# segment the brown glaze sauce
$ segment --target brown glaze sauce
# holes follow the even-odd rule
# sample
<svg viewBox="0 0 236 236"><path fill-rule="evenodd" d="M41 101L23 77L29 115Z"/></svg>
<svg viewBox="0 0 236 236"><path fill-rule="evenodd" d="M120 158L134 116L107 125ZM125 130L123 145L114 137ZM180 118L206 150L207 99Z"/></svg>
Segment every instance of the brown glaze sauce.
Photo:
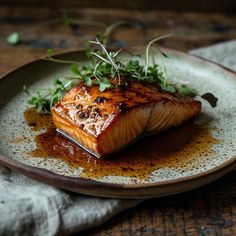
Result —
<svg viewBox="0 0 236 236"><path fill-rule="evenodd" d="M33 131L38 131L43 128L55 128L55 126L52 120L52 119L51 115L47 114L40 114L34 109L36 108L28 108L24 113L24 117L26 122L30 127Z"/></svg>
<svg viewBox="0 0 236 236"><path fill-rule="evenodd" d="M133 177L146 180L152 171L167 165L173 167L192 160L200 155L206 156L212 153L212 145L219 142L219 141L212 137L208 128L199 126L190 121L177 128L173 128L160 134L143 138L123 150L122 151L104 159L98 159L93 156L61 136L57 134L55 128L52 128L52 122L49 122L49 116L41 115L31 111L25 113L28 120L36 122L35 127L46 127L47 131L34 137L38 148L27 154L32 157L57 158L61 159L73 167L83 167L83 172L82 177L100 178L107 175L113 175ZM41 118L35 119L37 115ZM33 118L29 117L31 114Z"/></svg>
<svg viewBox="0 0 236 236"><path fill-rule="evenodd" d="M26 141L26 138L23 136L18 136L20 137L11 138L13 139L9 140L9 142L14 144L18 144L22 143Z"/></svg>

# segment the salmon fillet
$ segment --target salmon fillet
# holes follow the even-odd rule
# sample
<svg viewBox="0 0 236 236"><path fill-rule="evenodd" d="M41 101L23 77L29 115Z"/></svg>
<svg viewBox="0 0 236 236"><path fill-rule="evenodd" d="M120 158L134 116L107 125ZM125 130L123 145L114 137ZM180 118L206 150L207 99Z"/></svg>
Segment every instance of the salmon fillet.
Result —
<svg viewBox="0 0 236 236"><path fill-rule="evenodd" d="M183 122L198 114L201 109L201 103L190 98L165 92L152 85L133 81L125 88L115 88L100 92L98 86L94 86L88 87L82 83L72 89L51 109L53 120L57 128L58 128L73 138L88 150L100 158L104 157L121 149L132 142L137 138L143 135L155 134L170 127L179 125Z"/></svg>

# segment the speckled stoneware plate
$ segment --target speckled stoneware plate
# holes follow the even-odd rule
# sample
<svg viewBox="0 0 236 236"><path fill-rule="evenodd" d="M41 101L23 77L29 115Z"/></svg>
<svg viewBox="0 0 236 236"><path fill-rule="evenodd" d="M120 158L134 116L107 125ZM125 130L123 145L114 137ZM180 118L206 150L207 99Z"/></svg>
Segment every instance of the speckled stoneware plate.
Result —
<svg viewBox="0 0 236 236"><path fill-rule="evenodd" d="M168 77L177 80L187 81L202 94L209 92L213 93L219 100L217 108L212 108L204 101L200 99L202 103L202 111L195 121L187 122L182 126L152 137L141 139L135 144L105 160L99 160L89 155L55 133L53 128L48 129L44 127L36 129L34 125L40 125L42 116L29 125L26 121L26 111L29 107L26 102L28 96L21 90L24 84L31 90L48 86L56 78L61 78L68 74L69 65L55 63L42 60L38 60L25 65L5 75L0 81L0 162L5 165L34 179L65 189L80 193L98 196L128 198L143 198L167 195L190 190L206 184L224 175L234 169L236 165L236 74L220 66L202 59L183 53L171 50L164 49L170 55L169 59L156 57L156 60L165 64ZM82 63L88 63L83 52L65 53L59 57L70 59L75 59Z"/></svg>

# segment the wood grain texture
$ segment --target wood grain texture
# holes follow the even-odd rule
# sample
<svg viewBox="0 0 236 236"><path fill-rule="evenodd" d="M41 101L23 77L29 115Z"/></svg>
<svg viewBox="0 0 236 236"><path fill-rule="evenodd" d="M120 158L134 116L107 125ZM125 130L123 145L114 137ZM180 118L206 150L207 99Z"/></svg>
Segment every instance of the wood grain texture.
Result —
<svg viewBox="0 0 236 236"><path fill-rule="evenodd" d="M150 11L146 12L134 10L131 15L129 10L115 9L93 9L89 8L79 9L75 9L67 11L67 16L81 20L100 22L109 25L119 20L125 20L136 24L140 27L120 27L114 31L111 42L111 46L120 47L127 47L139 45L143 45L153 38L164 34L173 33L173 37L160 41L159 44L163 46L186 51L191 49L210 45L219 42L236 38L236 30L235 26L236 18L234 15L195 13L186 12L181 14L177 12L165 11ZM56 52L74 49L83 48L86 40L93 39L96 32L103 32L104 28L92 25L75 25L67 27L62 24L62 16L65 12L65 10L58 8L53 9L33 7L32 8L18 7L0 7L0 28L1 32L0 41L0 47L1 53L0 62L2 66L0 68L0 73L4 73L13 67L21 64L38 57L44 55L47 48L54 48ZM6 37L11 33L17 31L20 36L20 43L16 46L11 46L6 43Z"/></svg>
<svg viewBox="0 0 236 236"><path fill-rule="evenodd" d="M9 6L11 5L24 6L28 7L29 6L38 6L43 7L41 6L60 7L89 7L105 9L108 8L133 9L143 10L167 10L190 11L205 11L216 12L235 13L236 9L236 0L216 0L213 4L212 0L167 0L163 1L153 0L148 0L148 5L146 0L133 0L129 1L119 0L111 0L113 1L105 0L94 0L90 1L84 0L66 0L68 1L60 0L20 0L22 1L16 0L1 0L0 4Z"/></svg>
<svg viewBox="0 0 236 236"><path fill-rule="evenodd" d="M220 180L202 188L190 192L163 198L149 200L135 208L121 213L105 224L96 228L81 233L81 235L147 235L186 235L191 236L198 235L202 236L209 235L236 235L236 172L232 172ZM180 14L172 11L157 11L153 10L146 12L136 10L131 12L124 9L87 9L75 9L69 11L68 14L81 20L90 20L102 22L108 25L118 20L126 20L139 23L140 28L133 28L121 27L113 32L111 46L118 46L129 47L137 44L142 45L154 37L168 33L176 33L173 37L160 42L160 45L186 51L195 48L210 45L219 42L236 38L236 16L232 15L184 12ZM56 52L60 52L68 50L82 48L85 41L94 37L95 32L100 31L99 27L89 26L77 26L65 27L61 22L61 17L64 11L58 7L54 9L31 7L1 7L0 12L0 76L17 66L44 55L47 48L55 48ZM20 33L20 44L12 46L6 43L6 36L15 31Z"/></svg>
<svg viewBox="0 0 236 236"><path fill-rule="evenodd" d="M147 201L135 208L119 214L111 220L103 225L80 234L89 236L114 235L120 236L123 235L145 236L152 235L163 235L168 236L181 235L196 236L194 235L205 236L209 236L236 235L236 176L234 172L213 183L199 189L173 196L152 199Z"/></svg>

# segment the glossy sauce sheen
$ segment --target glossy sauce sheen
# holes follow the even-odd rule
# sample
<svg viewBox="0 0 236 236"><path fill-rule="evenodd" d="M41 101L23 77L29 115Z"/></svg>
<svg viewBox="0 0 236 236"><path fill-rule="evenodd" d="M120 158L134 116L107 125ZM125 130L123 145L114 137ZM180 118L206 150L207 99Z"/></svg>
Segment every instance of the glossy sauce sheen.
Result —
<svg viewBox="0 0 236 236"><path fill-rule="evenodd" d="M47 131L36 136L35 140L38 148L27 154L32 157L57 158L61 159L74 168L82 167L83 169L82 177L100 178L107 175L113 175L133 177L144 179L148 178L152 171L167 165L172 167L179 166L180 162L186 163L191 160L196 159L199 155L206 156L212 153L212 145L218 143L218 140L212 137L208 128L199 126L190 121L177 128L171 129L158 135L143 138L120 152L113 155L106 159L98 159L94 157L64 138L57 134L55 129L49 119L47 115L40 115L30 110L25 112L25 117L28 121L32 120L36 121L35 127L38 127L36 116L40 116L41 128L43 123ZM45 123L43 120L45 117Z"/></svg>
<svg viewBox="0 0 236 236"><path fill-rule="evenodd" d="M38 131L42 129L43 128L55 128L55 126L52 120L52 119L51 115L47 114L41 114L37 113L35 109L33 108L28 108L24 113L24 118L28 126L30 126L31 130L36 131Z"/></svg>

